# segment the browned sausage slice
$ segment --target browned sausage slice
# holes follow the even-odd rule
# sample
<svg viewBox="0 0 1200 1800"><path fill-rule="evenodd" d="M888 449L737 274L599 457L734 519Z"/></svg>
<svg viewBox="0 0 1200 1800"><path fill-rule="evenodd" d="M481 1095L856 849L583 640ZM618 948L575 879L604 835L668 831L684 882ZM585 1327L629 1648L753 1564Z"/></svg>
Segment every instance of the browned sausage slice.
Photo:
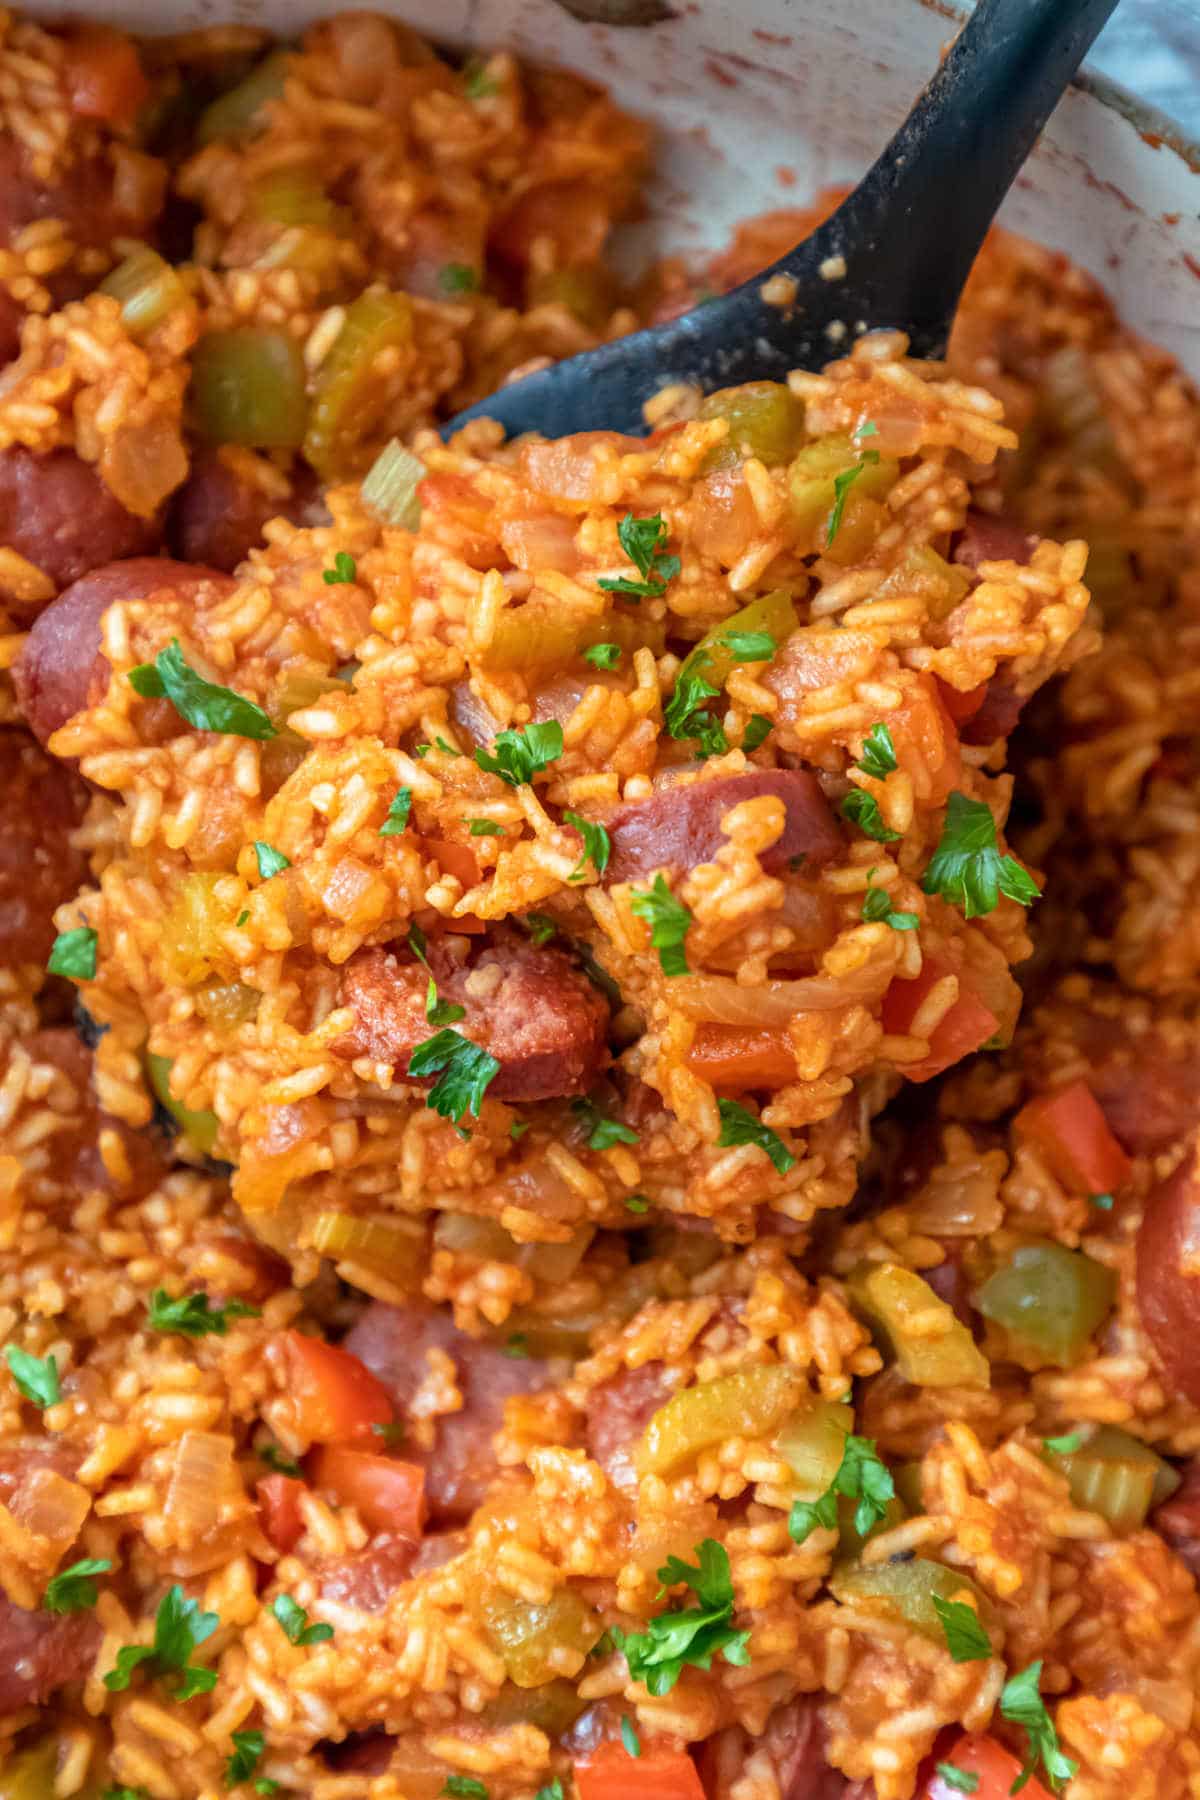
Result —
<svg viewBox="0 0 1200 1800"><path fill-rule="evenodd" d="M37 617L13 674L18 701L31 729L43 744L75 713L101 699L111 672L107 660L100 654L101 618L108 607L118 601L140 599L169 587L178 596L194 599L198 606L229 592L234 583L219 571L162 558L146 557L112 563L94 570L69 587Z"/></svg>
<svg viewBox="0 0 1200 1800"><path fill-rule="evenodd" d="M40 1610L24 1611L0 1591L0 1715L6 1715L24 1707L43 1705L58 1688L85 1675L94 1659L101 1637L100 1627L90 1611L56 1617Z"/></svg>
<svg viewBox="0 0 1200 1800"><path fill-rule="evenodd" d="M785 825L779 840L761 855L764 869L775 874L800 855L808 869L835 858L844 847L840 829L815 777L806 770L751 770L684 786L665 787L649 799L621 807L607 823L613 849L605 878L611 882L627 881L663 868L684 871L711 860L728 841L720 826L726 814L741 802L769 795L784 801Z"/></svg>
<svg viewBox="0 0 1200 1800"><path fill-rule="evenodd" d="M78 159L56 180L48 182L37 177L25 148L12 135L0 139L0 244L10 245L21 228L45 217L63 220L72 239L81 244L107 247L114 236L144 237L160 209L163 192L152 184L118 184L108 159L94 154ZM51 284L60 305L65 297L75 297L79 284L76 271L65 271L63 277L52 279Z"/></svg>
<svg viewBox="0 0 1200 1800"><path fill-rule="evenodd" d="M650 1418L669 1399L675 1388L666 1379L664 1365L656 1360L618 1374L589 1392L584 1407L584 1435L588 1455L604 1469L615 1487L628 1494L636 1493L638 1479L633 1460L635 1448Z"/></svg>
<svg viewBox="0 0 1200 1800"><path fill-rule="evenodd" d="M161 522L136 518L113 496L95 468L65 448L39 456L18 444L0 453L0 541L40 569L60 591L91 571L117 560L143 556L157 548L162 534ZM0 585L0 595L19 618L30 619L41 607L20 606Z"/></svg>
<svg viewBox="0 0 1200 1800"><path fill-rule="evenodd" d="M23 962L44 965L56 937L52 914L57 906L74 895L89 876L86 854L72 846L69 836L82 820L87 803L87 788L72 770L49 756L26 732L0 729L0 963L7 966Z"/></svg>
<svg viewBox="0 0 1200 1800"><path fill-rule="evenodd" d="M169 545L186 562L205 565L231 573L262 540L263 528L270 519L283 516L296 525L313 526L329 519L315 475L303 465L292 477L292 494L285 500L272 499L244 480L214 450L195 454L187 481L172 499L168 524Z"/></svg>
<svg viewBox="0 0 1200 1800"><path fill-rule="evenodd" d="M431 1372L427 1352L440 1349L453 1359L463 1404L460 1410L435 1417L435 1444L427 1452L408 1440L403 1447L404 1458L425 1466L430 1528L463 1523L482 1500L497 1470L492 1441L503 1422L504 1402L511 1396L536 1392L548 1383L547 1365L535 1359L509 1357L499 1345L469 1337L444 1316L421 1307L402 1308L372 1302L343 1343L385 1385L402 1417Z"/></svg>
<svg viewBox="0 0 1200 1800"><path fill-rule="evenodd" d="M1193 1458L1185 1467L1181 1484L1175 1493L1152 1513L1150 1522L1195 1576L1200 1577L1200 1458Z"/></svg>
<svg viewBox="0 0 1200 1800"><path fill-rule="evenodd" d="M534 946L514 937L503 937L480 952L469 969L429 946L440 997L466 1008L456 1030L494 1055L502 1066L487 1092L508 1101L536 1101L584 1092L606 1060L607 1007L602 997L560 949ZM355 1027L331 1046L335 1054L349 1061L362 1056L405 1072L413 1049L434 1035L425 1015L428 972L417 960L404 962L381 947L356 952L342 973L339 1003L355 1010Z"/></svg>
<svg viewBox="0 0 1200 1800"><path fill-rule="evenodd" d="M172 1166L169 1147L160 1135L150 1130L137 1131L100 1110L91 1079L91 1053L70 1027L51 1027L34 1033L22 1044L34 1061L57 1069L73 1087L75 1099L52 1141L53 1153L46 1176L46 1186L37 1186L39 1204L74 1204L86 1193L118 1191L125 1200L146 1195ZM121 1143L129 1171L129 1182L116 1183L100 1151L101 1129L113 1132Z"/></svg>
<svg viewBox="0 0 1200 1800"><path fill-rule="evenodd" d="M330 1559L321 1563L316 1571L320 1595L324 1599L370 1613L381 1611L394 1591L408 1579L419 1547L410 1540L389 1533L375 1538L368 1548L356 1554Z"/></svg>
<svg viewBox="0 0 1200 1800"><path fill-rule="evenodd" d="M1136 1245L1136 1292L1142 1323L1159 1356L1170 1383L1192 1403L1200 1405L1200 1359L1195 1351L1200 1330L1200 1177L1195 1146L1191 1146L1176 1172L1148 1195Z"/></svg>
<svg viewBox="0 0 1200 1800"><path fill-rule="evenodd" d="M1018 523L1001 515L992 515L972 510L968 512L963 528L952 549L950 560L975 571L984 562L1008 560L1027 566L1039 540Z"/></svg>

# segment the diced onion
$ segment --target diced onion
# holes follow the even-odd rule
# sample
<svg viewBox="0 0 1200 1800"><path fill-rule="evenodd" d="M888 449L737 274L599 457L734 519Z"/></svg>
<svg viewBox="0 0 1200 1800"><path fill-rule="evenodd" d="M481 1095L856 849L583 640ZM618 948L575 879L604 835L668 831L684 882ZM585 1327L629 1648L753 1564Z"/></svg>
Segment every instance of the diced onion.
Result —
<svg viewBox="0 0 1200 1800"><path fill-rule="evenodd" d="M416 532L419 526L422 512L416 489L426 473L425 464L397 440L392 440L379 455L363 481L361 492L363 503L386 524Z"/></svg>
<svg viewBox="0 0 1200 1800"><path fill-rule="evenodd" d="M173 312L187 304L187 293L175 269L148 245L139 244L113 269L100 285L99 291L116 299L121 307L122 320L131 335L138 338L148 336Z"/></svg>
<svg viewBox="0 0 1200 1800"><path fill-rule="evenodd" d="M670 982L668 997L673 1007L696 1021L757 1029L786 1026L793 1018L805 1012L835 1010L879 998L895 973L890 963L872 962L844 976L817 975L791 980L772 980L756 987L743 987L729 977L711 976L677 977Z"/></svg>
<svg viewBox="0 0 1200 1800"><path fill-rule="evenodd" d="M202 1431L185 1431L179 1441L163 1510L181 1539L194 1540L220 1524L233 1503L242 1498L243 1486L235 1466L233 1440L230 1436Z"/></svg>

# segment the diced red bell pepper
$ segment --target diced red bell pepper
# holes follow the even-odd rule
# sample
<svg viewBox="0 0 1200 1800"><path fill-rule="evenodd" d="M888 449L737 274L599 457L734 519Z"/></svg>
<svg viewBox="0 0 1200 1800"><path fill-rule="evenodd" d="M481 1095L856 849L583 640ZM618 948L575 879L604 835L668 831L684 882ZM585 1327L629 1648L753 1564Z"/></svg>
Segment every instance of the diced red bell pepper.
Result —
<svg viewBox="0 0 1200 1800"><path fill-rule="evenodd" d="M1029 1102L1015 1117L1016 1134L1036 1145L1052 1173L1070 1192L1090 1195L1111 1194L1128 1180L1132 1163L1109 1127L1103 1111L1085 1081L1081 1080Z"/></svg>
<svg viewBox="0 0 1200 1800"><path fill-rule="evenodd" d="M928 1055L916 1062L903 1064L902 1072L906 1080L918 1083L927 1081L983 1046L998 1030L999 1020L960 976L959 995L930 1035ZM907 1035L921 1006L936 983L951 971L948 964L935 957L927 957L919 975L911 980L894 980L884 994L881 1013L884 1030L891 1035Z"/></svg>
<svg viewBox="0 0 1200 1800"><path fill-rule="evenodd" d="M757 1030L715 1025L700 1025L685 1060L690 1070L716 1088L725 1090L772 1089L782 1087L796 1079L795 1055L786 1032L776 1029Z"/></svg>
<svg viewBox="0 0 1200 1800"><path fill-rule="evenodd" d="M288 1391L295 1409L297 1433L312 1443L330 1444L370 1438L373 1425L393 1423L394 1407L386 1389L355 1355L295 1330L284 1332L282 1340L288 1375Z"/></svg>
<svg viewBox="0 0 1200 1800"><path fill-rule="evenodd" d="M973 1800L1007 1800L1023 1768L1018 1759L988 1734L973 1734L960 1738L940 1761L978 1779L973 1791ZM935 1770L920 1791L919 1800L963 1800L963 1789ZM1030 1776L1021 1790L1028 1800L1052 1800L1047 1790L1037 1778Z"/></svg>
<svg viewBox="0 0 1200 1800"><path fill-rule="evenodd" d="M306 1486L300 1480L278 1473L273 1473L256 1482L256 1493L264 1534L276 1549L285 1554L292 1550L304 1531L300 1500Z"/></svg>
<svg viewBox="0 0 1200 1800"><path fill-rule="evenodd" d="M704 1793L695 1764L686 1752L646 1748L639 1757L632 1757L622 1746L609 1742L600 1745L587 1761L575 1765L574 1776L580 1800L704 1800Z"/></svg>
<svg viewBox="0 0 1200 1800"><path fill-rule="evenodd" d="M314 1483L333 1492L342 1503L355 1506L364 1524L372 1531L388 1531L418 1541L425 1521L424 1469L414 1464L341 1445L323 1447L311 1462Z"/></svg>
<svg viewBox="0 0 1200 1800"><path fill-rule="evenodd" d="M142 71L136 47L124 34L106 26L90 25L80 29L67 40L64 67L64 77L72 109L77 115L120 125L130 125L149 94L149 85Z"/></svg>

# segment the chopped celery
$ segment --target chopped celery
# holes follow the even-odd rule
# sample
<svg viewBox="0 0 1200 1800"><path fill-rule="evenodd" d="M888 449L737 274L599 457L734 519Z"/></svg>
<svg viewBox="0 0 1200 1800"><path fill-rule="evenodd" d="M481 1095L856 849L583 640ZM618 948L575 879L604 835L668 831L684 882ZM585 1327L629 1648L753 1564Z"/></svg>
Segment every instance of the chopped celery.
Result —
<svg viewBox="0 0 1200 1800"><path fill-rule="evenodd" d="M484 668L499 672L558 668L596 637L600 622L595 615L584 615L555 599L535 597L523 605L503 607L497 616L491 641L477 658ZM423 467L414 456L409 461L424 473ZM367 499L367 482L362 491Z"/></svg>
<svg viewBox="0 0 1200 1800"><path fill-rule="evenodd" d="M965 568L948 562L927 544L910 547L900 563L873 589L872 600L891 598L898 594L916 594L923 599L931 618L940 621L946 618L964 598L971 585L971 576Z"/></svg>
<svg viewBox="0 0 1200 1800"><path fill-rule="evenodd" d="M837 551L839 556L845 555L847 545L858 551L856 518L872 516L864 511L867 502L875 503L885 495L899 475L899 464L895 459L881 457L876 462L863 462L864 452L869 453L869 443L860 445L844 434L824 436L801 449L793 460L789 472L790 514L798 548L804 550ZM826 543L837 502L835 478L863 464L847 496L839 528L832 546Z"/></svg>
<svg viewBox="0 0 1200 1800"><path fill-rule="evenodd" d="M892 1472L896 1494L910 1515L922 1514L925 1510L922 1487L922 1463L918 1459L892 1464Z"/></svg>
<svg viewBox="0 0 1200 1800"><path fill-rule="evenodd" d="M171 1059L147 1051L146 1057L147 1073L151 1088L156 1098L177 1123L183 1135L196 1150L207 1155L212 1153L218 1135L219 1123L215 1114L207 1110L194 1110L187 1107L172 1094L170 1084Z"/></svg>
<svg viewBox="0 0 1200 1800"><path fill-rule="evenodd" d="M523 1601L490 1582L481 1583L473 1602L490 1640L503 1659L509 1679L522 1689L537 1688L563 1673L566 1658L581 1663L603 1632L600 1618L574 1589L558 1588L547 1603Z"/></svg>
<svg viewBox="0 0 1200 1800"><path fill-rule="evenodd" d="M307 169L293 167L271 171L255 183L250 196L250 209L260 220L286 227L310 226L335 231L346 221L346 215L328 196L319 180Z"/></svg>
<svg viewBox="0 0 1200 1800"><path fill-rule="evenodd" d="M182 877L165 919L162 939L164 956L173 979L189 987L197 987L215 973L219 978L228 973L221 935L224 928L233 922L233 914L216 892L221 877L212 872L194 872Z"/></svg>
<svg viewBox="0 0 1200 1800"><path fill-rule="evenodd" d="M337 1262L356 1264L373 1271L402 1287L418 1291L425 1264L425 1235L419 1226L394 1216L358 1215L335 1211L325 1211L317 1215L311 1230L311 1242L317 1251Z"/></svg>
<svg viewBox="0 0 1200 1800"><path fill-rule="evenodd" d="M519 1687L516 1683L507 1684L482 1710L478 1717L490 1730L504 1730L519 1725L533 1726L553 1740L562 1736L582 1713L588 1703L579 1696L575 1682L558 1676L533 1689Z"/></svg>
<svg viewBox="0 0 1200 1800"><path fill-rule="evenodd" d="M860 1264L847 1283L851 1298L890 1352L902 1377L916 1386L935 1388L962 1386L984 1388L990 1386L990 1366L972 1339L970 1332L919 1275L897 1264Z"/></svg>
<svg viewBox="0 0 1200 1800"><path fill-rule="evenodd" d="M130 335L136 338L148 336L172 313L187 304L188 296L183 284L174 268L149 246L138 243L100 284L99 291L116 299L120 303L122 320Z"/></svg>
<svg viewBox="0 0 1200 1800"><path fill-rule="evenodd" d="M238 136L262 129L264 122L263 109L266 104L282 95L290 54L278 49L268 55L239 83L212 102L201 115L196 130L196 139L201 146L223 138Z"/></svg>
<svg viewBox="0 0 1200 1800"><path fill-rule="evenodd" d="M716 391L703 400L697 416L702 420L725 418L729 425L728 437L707 454L701 471L730 466L747 453L770 467L788 461L802 441L804 429L804 408L785 383L758 381Z"/></svg>
<svg viewBox="0 0 1200 1800"><path fill-rule="evenodd" d="M721 688L738 660L729 641L730 635L767 633L779 647L797 628L798 623L793 597L785 589L775 589L753 601L713 627L699 640L680 668L677 683L692 675L699 676L714 687Z"/></svg>
<svg viewBox="0 0 1200 1800"><path fill-rule="evenodd" d="M940 1644L944 1642L943 1627L933 1605L934 1597L948 1602L973 1596L978 1610L982 1611L982 1596L968 1575L931 1560L918 1557L866 1565L856 1561L840 1561L829 1576L829 1588L842 1604L872 1603L881 1611L901 1618L916 1631Z"/></svg>
<svg viewBox="0 0 1200 1800"><path fill-rule="evenodd" d="M195 1005L202 1016L219 1029L230 1029L254 1017L263 998L260 992L240 982L224 983L215 981L204 984L195 994Z"/></svg>
<svg viewBox="0 0 1200 1800"><path fill-rule="evenodd" d="M854 1414L851 1405L815 1399L803 1406L785 1421L776 1439L776 1447L794 1472L797 1499L814 1502L830 1488L841 1464L847 1435L854 1429Z"/></svg>
<svg viewBox="0 0 1200 1800"><path fill-rule="evenodd" d="M1046 1448L1046 1459L1067 1477L1074 1505L1101 1514L1117 1534L1140 1528L1151 1509L1170 1497L1181 1481L1176 1471L1150 1447L1117 1427L1101 1425L1089 1434L1078 1450L1063 1452Z"/></svg>
<svg viewBox="0 0 1200 1800"><path fill-rule="evenodd" d="M649 1262L632 1266L605 1285L600 1295L581 1304L556 1308L522 1307L512 1310L505 1326L506 1334L519 1334L534 1357L565 1355L576 1359L588 1352L594 1333L601 1327L613 1330L626 1322L650 1299L680 1294L683 1284L672 1280L662 1265Z"/></svg>
<svg viewBox="0 0 1200 1800"><path fill-rule="evenodd" d="M802 1397L803 1385L798 1374L784 1364L763 1364L683 1390L670 1398L650 1419L634 1456L639 1473L665 1475L677 1470L704 1451L732 1437L759 1437L774 1431Z"/></svg>
<svg viewBox="0 0 1200 1800"><path fill-rule="evenodd" d="M45 1736L33 1745L7 1756L0 1771L0 1800L54 1800L59 1748L53 1736Z"/></svg>
<svg viewBox="0 0 1200 1800"><path fill-rule="evenodd" d="M406 294L367 290L348 305L342 327L318 370L308 431L304 443L304 455L327 483L360 474L365 457L364 447L389 400L392 389L385 372L398 353L410 349L413 336L412 307ZM389 523L415 524L392 516L394 506L381 513ZM412 504L412 494L419 476L408 481L408 504ZM370 472L375 477L383 456Z"/></svg>
<svg viewBox="0 0 1200 1800"><path fill-rule="evenodd" d="M364 479L361 490L363 503L386 524L414 531L418 529L421 517L421 506L417 489L426 472L425 464L396 440L392 440L379 455Z"/></svg>
<svg viewBox="0 0 1200 1800"><path fill-rule="evenodd" d="M1046 1240L1030 1240L1016 1247L1005 1264L995 1271L980 1290L976 1303L983 1315L1005 1329L1016 1344L1025 1346L1046 1361L1064 1368L1079 1359L1094 1331L1111 1311L1117 1284L1112 1272L1087 1256Z"/></svg>
<svg viewBox="0 0 1200 1800"><path fill-rule="evenodd" d="M888 1531L903 1522L909 1516L904 1504L895 1494L885 1502L882 1516L870 1525L866 1532L860 1531L856 1523L857 1506L854 1499L843 1494L838 1496L838 1521L839 1555L844 1558L853 1558L858 1556L867 1540L880 1532Z"/></svg>
<svg viewBox="0 0 1200 1800"><path fill-rule="evenodd" d="M191 405L197 432L211 444L235 444L253 448L296 448L303 442L307 417L306 376L303 355L293 336L281 330L248 326L205 334L192 354Z"/></svg>

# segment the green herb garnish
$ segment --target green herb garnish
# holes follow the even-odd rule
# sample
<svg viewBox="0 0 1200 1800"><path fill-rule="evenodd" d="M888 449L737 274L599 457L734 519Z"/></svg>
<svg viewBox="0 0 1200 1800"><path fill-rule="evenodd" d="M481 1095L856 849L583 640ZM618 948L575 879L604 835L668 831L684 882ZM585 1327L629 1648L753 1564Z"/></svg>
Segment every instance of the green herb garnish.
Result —
<svg viewBox="0 0 1200 1800"><path fill-rule="evenodd" d="M534 775L562 756L563 746L562 726L555 720L543 722L534 722L520 729L507 729L497 733L491 753L479 747L474 751L474 759L478 767L497 776L511 787L530 783Z"/></svg>
<svg viewBox="0 0 1200 1800"><path fill-rule="evenodd" d="M965 1602L946 1600L935 1594L932 1598L933 1608L941 1624L947 1647L953 1660L957 1663L989 1659L993 1653L991 1642L974 1609Z"/></svg>
<svg viewBox="0 0 1200 1800"><path fill-rule="evenodd" d="M751 715L744 728L741 748L747 754L759 748L773 728L773 721L765 715L755 713Z"/></svg>
<svg viewBox="0 0 1200 1800"><path fill-rule="evenodd" d="M290 859L268 844L255 839L254 846L259 876L264 880L269 879L291 866Z"/></svg>
<svg viewBox="0 0 1200 1800"><path fill-rule="evenodd" d="M659 872L649 890L630 889L630 910L651 926L651 945L658 950L661 970L668 976L677 976L689 973L684 946L685 938L692 922L692 915L689 909L671 893L663 875Z"/></svg>
<svg viewBox="0 0 1200 1800"><path fill-rule="evenodd" d="M1052 1789L1056 1791L1076 1773L1078 1764L1060 1750L1056 1730L1040 1693L1042 1663L1039 1659L1008 1680L1001 1693L998 1707L1003 1718L1023 1727L1027 1736L1027 1755L1020 1774L1010 1789L1011 1795L1019 1792L1036 1771L1039 1762Z"/></svg>
<svg viewBox="0 0 1200 1800"><path fill-rule="evenodd" d="M58 1367L53 1356L39 1358L14 1345L8 1345L3 1352L14 1381L22 1397L42 1410L59 1402L61 1397Z"/></svg>
<svg viewBox="0 0 1200 1800"><path fill-rule="evenodd" d="M565 810L563 814L564 822L578 831L583 840L583 851L576 868L568 879L573 883L581 881L585 878L587 862L591 862L597 874L601 877L607 868L611 853L611 840L608 832L603 825L586 819L573 811Z"/></svg>
<svg viewBox="0 0 1200 1800"><path fill-rule="evenodd" d="M887 890L871 884L870 877L875 871L871 870L868 876L868 883L861 910L861 917L866 922L884 922L893 929L902 931L918 929L920 922L918 915L912 912L893 910L890 895Z"/></svg>
<svg viewBox="0 0 1200 1800"><path fill-rule="evenodd" d="M610 642L603 642L592 645L582 652L583 658L598 669L611 670L617 665L621 655L621 646Z"/></svg>
<svg viewBox="0 0 1200 1800"><path fill-rule="evenodd" d="M717 1141L719 1147L729 1147L752 1143L764 1151L779 1174L784 1175L795 1166L796 1160L777 1133L737 1102L727 1099L719 1099L717 1105L722 1126Z"/></svg>
<svg viewBox="0 0 1200 1800"><path fill-rule="evenodd" d="M886 1465L877 1454L874 1440L848 1433L841 1462L827 1491L815 1502L794 1501L787 1526L794 1542L803 1543L817 1527L829 1530L836 1529L838 1522L838 1496L855 1499L854 1528L860 1537L865 1537L886 1515L887 1507L895 1493L893 1478Z"/></svg>
<svg viewBox="0 0 1200 1800"><path fill-rule="evenodd" d="M938 1762L935 1770L951 1788L966 1794L973 1794L979 1786L979 1774L963 1770L950 1762Z"/></svg>
<svg viewBox="0 0 1200 1800"><path fill-rule="evenodd" d="M48 972L76 980L92 980L96 975L98 934L95 929L84 926L57 935L47 963Z"/></svg>
<svg viewBox="0 0 1200 1800"><path fill-rule="evenodd" d="M350 584L357 580L356 560L346 551L339 551L335 554L333 568L323 570L323 580L327 585Z"/></svg>
<svg viewBox="0 0 1200 1800"><path fill-rule="evenodd" d="M1027 908L1042 892L1016 858L999 853L994 817L985 802L973 800L956 790L950 794L941 839L927 867L921 887L928 894L935 894L960 907L966 920L993 912L1002 894Z"/></svg>
<svg viewBox="0 0 1200 1800"><path fill-rule="evenodd" d="M283 1630L290 1643L299 1647L305 1647L331 1639L334 1635L334 1628L328 1623L308 1624L308 1613L289 1595L283 1594L276 1597L271 1606L271 1611Z"/></svg>
<svg viewBox="0 0 1200 1800"><path fill-rule="evenodd" d="M234 1749L226 1764L225 1778L227 1785L236 1785L251 1779L266 1748L264 1734L261 1730L233 1731L231 1738Z"/></svg>
<svg viewBox="0 0 1200 1800"><path fill-rule="evenodd" d="M261 1317L260 1310L236 1299L214 1307L205 1293L199 1292L174 1299L160 1287L152 1292L148 1305L148 1323L153 1330L166 1334L176 1334L195 1339L208 1335L226 1336L231 1320Z"/></svg>
<svg viewBox="0 0 1200 1800"><path fill-rule="evenodd" d="M825 548L831 547L841 526L846 503L850 489L867 467L880 461L879 451L874 450L861 451L858 463L834 477L834 504L828 523Z"/></svg>
<svg viewBox="0 0 1200 1800"><path fill-rule="evenodd" d="M128 678L138 695L147 698L168 698L182 718L196 729L260 740L273 739L278 731L265 711L255 703L226 687L209 682L186 662L178 639L172 639L170 646L157 654L153 664L140 664L129 672Z"/></svg>
<svg viewBox="0 0 1200 1800"><path fill-rule="evenodd" d="M182 1586L175 1584L168 1591L157 1608L154 1643L128 1646L118 1650L114 1667L103 1679L109 1691L124 1691L129 1687L134 1671L143 1664L154 1664L150 1672L170 1678L174 1697L178 1703L212 1690L216 1683L216 1670L190 1663L191 1654L216 1631L220 1622L218 1614L202 1612L197 1601L186 1596Z"/></svg>
<svg viewBox="0 0 1200 1800"><path fill-rule="evenodd" d="M861 753L856 766L865 773L877 779L884 779L899 767L893 740L889 727L881 722L876 722L866 735Z"/></svg>
<svg viewBox="0 0 1200 1800"><path fill-rule="evenodd" d="M113 1566L110 1559L83 1558L52 1577L45 1590L42 1604L46 1611L56 1614L67 1614L89 1609L97 1603L98 1591L94 1577L108 1572Z"/></svg>
<svg viewBox="0 0 1200 1800"><path fill-rule="evenodd" d="M571 1101L571 1111L584 1126L588 1134L586 1140L588 1148L599 1151L604 1150L616 1144L630 1144L638 1142L638 1133L620 1122L607 1118L589 1098L582 1097Z"/></svg>
<svg viewBox="0 0 1200 1800"><path fill-rule="evenodd" d="M412 790L407 787L400 787L391 802L384 822L379 829L379 836L392 836L402 834L408 825L412 802Z"/></svg>
<svg viewBox="0 0 1200 1800"><path fill-rule="evenodd" d="M439 273L438 281L441 291L448 296L467 294L476 291L479 286L479 273L473 266L463 263L452 262L443 266Z"/></svg>
<svg viewBox="0 0 1200 1800"><path fill-rule="evenodd" d="M478 817L467 819L470 837L504 837L504 826L494 821Z"/></svg>
<svg viewBox="0 0 1200 1800"><path fill-rule="evenodd" d="M748 1630L737 1630L731 1623L735 1598L728 1554L720 1543L708 1537L697 1546L698 1566L693 1566L672 1555L657 1574L665 1589L684 1582L700 1601L698 1608L664 1613L650 1620L644 1633L626 1634L613 1630L614 1641L625 1656L631 1677L644 1682L649 1692L658 1698L672 1690L684 1666L691 1665L708 1671L714 1655L721 1652L727 1662L739 1667L749 1663Z"/></svg>
<svg viewBox="0 0 1200 1800"><path fill-rule="evenodd" d="M867 836L877 841L886 842L898 840L901 834L891 829L884 824L878 804L874 797L862 789L854 787L844 796L839 807L843 817L856 826Z"/></svg>
<svg viewBox="0 0 1200 1800"><path fill-rule="evenodd" d="M680 557L666 554L668 528L660 513L640 519L628 512L618 525L618 537L621 547L639 572L640 581L624 577L599 579L598 586L603 590L639 598L660 596L673 578L679 574L681 566Z"/></svg>
<svg viewBox="0 0 1200 1800"><path fill-rule="evenodd" d="M435 1073L440 1077L428 1093L426 1106L457 1125L468 1111L478 1118L486 1089L500 1071L500 1063L490 1053L452 1029L442 1029L414 1049L409 1060L408 1075L416 1080Z"/></svg>

